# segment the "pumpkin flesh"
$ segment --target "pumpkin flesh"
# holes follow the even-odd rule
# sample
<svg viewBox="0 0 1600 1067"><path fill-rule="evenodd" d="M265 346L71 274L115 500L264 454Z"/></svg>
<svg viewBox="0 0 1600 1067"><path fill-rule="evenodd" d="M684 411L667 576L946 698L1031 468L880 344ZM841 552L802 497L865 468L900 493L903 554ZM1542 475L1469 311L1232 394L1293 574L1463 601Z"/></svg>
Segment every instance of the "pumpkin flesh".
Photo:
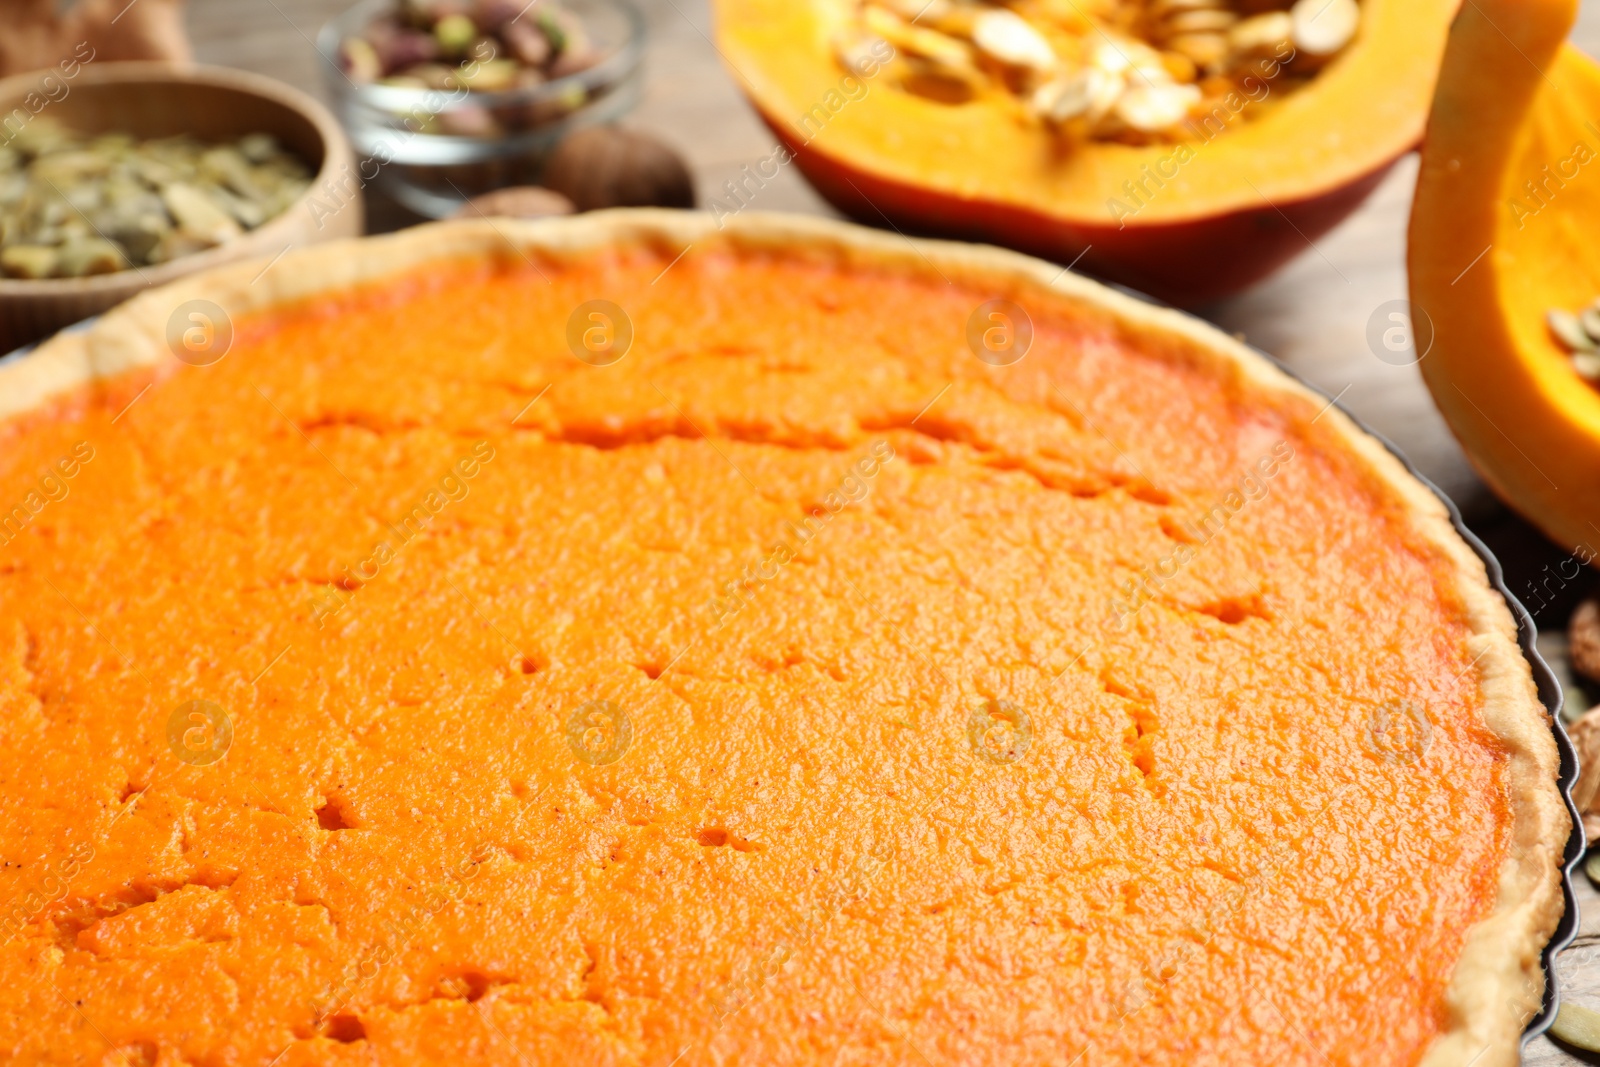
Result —
<svg viewBox="0 0 1600 1067"><path fill-rule="evenodd" d="M1367 0L1357 39L1309 84L1288 92L1265 80L1230 101L1227 114L1194 123L1204 139L1174 145L1071 141L1021 119L994 99L981 97L960 106L940 103L900 90L887 69L867 78L852 77L834 60L832 42L849 9L836 3L771 0L717 0L718 47L759 111L821 194L869 224L992 241L1081 266L1179 303L1193 304L1239 290L1294 257L1356 207L1420 136L1454 0ZM731 205L732 189L711 194Z"/></svg>

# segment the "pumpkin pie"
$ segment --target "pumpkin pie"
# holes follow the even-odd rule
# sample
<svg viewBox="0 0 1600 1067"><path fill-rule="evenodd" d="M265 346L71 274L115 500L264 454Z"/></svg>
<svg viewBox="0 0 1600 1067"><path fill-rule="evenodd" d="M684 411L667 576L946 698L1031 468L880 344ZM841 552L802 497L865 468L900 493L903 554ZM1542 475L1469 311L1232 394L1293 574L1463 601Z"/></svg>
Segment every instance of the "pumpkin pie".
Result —
<svg viewBox="0 0 1600 1067"><path fill-rule="evenodd" d="M1557 749L1507 608L1437 497L1339 410L1218 331L1018 255L782 216L617 212L538 222L453 222L209 272L141 295L91 326L0 365L0 1051L14 1063L1150 1064L1510 1064L1543 991L1540 953L1562 910L1558 863L1570 826L1557 785Z"/></svg>

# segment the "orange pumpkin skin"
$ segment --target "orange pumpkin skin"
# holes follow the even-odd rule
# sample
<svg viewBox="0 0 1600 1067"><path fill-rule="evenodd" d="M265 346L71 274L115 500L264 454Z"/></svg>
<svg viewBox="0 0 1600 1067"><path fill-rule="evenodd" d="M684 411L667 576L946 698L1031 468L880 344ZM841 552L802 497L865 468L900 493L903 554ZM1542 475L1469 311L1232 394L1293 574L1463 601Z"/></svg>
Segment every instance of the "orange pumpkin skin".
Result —
<svg viewBox="0 0 1600 1067"><path fill-rule="evenodd" d="M1241 291L1297 256L1355 209L1421 136L1447 31L1458 0L1366 0L1362 29L1355 42L1311 82L1287 93L1263 81L1235 113L1249 119L1211 129L1187 148L1069 141L1018 118L1014 104L996 92L956 107L934 103L899 90L889 67L852 81L832 54L843 8L824 0L714 0L717 46L759 113L782 143L780 160L792 159L822 196L860 222L904 231L998 243L1091 272L1190 308ZM711 195L729 211L760 200L747 176Z"/></svg>
<svg viewBox="0 0 1600 1067"><path fill-rule="evenodd" d="M882 178L806 146L763 111L763 120L784 142L809 182L833 205L864 225L883 226L886 222L908 233L998 244L1077 268L1183 307L1194 307L1239 292L1275 272L1350 214L1373 192L1397 160L1382 164L1370 174L1323 195L1295 203L1242 210L1183 223L1122 227L1064 220L1044 210L979 199L957 200L917 185Z"/></svg>
<svg viewBox="0 0 1600 1067"><path fill-rule="evenodd" d="M1414 318L1425 313L1434 330L1433 344L1420 363L1423 375L1442 414L1481 476L1508 504L1581 559L1592 559L1600 545L1600 391L1578 377L1566 352L1550 337L1544 317L1548 308L1579 309L1600 294L1600 252L1591 238L1600 219L1600 138L1591 117L1600 113L1600 66L1563 42L1577 14L1575 0L1473 0L1453 27L1427 132L1409 232L1408 265Z"/></svg>

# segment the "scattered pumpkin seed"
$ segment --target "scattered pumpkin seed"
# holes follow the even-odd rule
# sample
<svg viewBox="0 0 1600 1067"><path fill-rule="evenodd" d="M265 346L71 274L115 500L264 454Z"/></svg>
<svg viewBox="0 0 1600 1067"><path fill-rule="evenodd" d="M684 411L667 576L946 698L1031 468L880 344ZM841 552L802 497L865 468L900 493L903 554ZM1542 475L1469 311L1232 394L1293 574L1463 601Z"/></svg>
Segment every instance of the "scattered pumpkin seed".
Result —
<svg viewBox="0 0 1600 1067"><path fill-rule="evenodd" d="M1600 850L1595 850L1590 852L1585 861L1585 871L1588 877L1596 883L1600 883Z"/></svg>
<svg viewBox="0 0 1600 1067"><path fill-rule="evenodd" d="M1586 1050L1600 1052L1600 1012L1565 1000L1561 1004L1558 1014L1549 1031L1564 1042Z"/></svg>
<svg viewBox="0 0 1600 1067"><path fill-rule="evenodd" d="M308 169L266 133L252 133L232 143L206 145L186 136L141 141L121 132L84 137L48 116L41 116L26 126L0 154L0 273L13 278L78 277L162 262L221 244L257 227L289 207L309 185Z"/></svg>

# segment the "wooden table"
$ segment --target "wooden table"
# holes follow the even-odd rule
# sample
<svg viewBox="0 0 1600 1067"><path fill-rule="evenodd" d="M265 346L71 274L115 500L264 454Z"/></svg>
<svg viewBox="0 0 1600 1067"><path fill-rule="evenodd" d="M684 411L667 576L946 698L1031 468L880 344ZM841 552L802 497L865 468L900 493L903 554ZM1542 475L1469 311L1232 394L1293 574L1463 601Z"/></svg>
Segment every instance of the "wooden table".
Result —
<svg viewBox="0 0 1600 1067"><path fill-rule="evenodd" d="M1279 274L1244 294L1206 309L1206 317L1277 357L1388 438L1457 503L1473 530L1498 554L1513 593L1529 593L1542 569L1566 557L1497 502L1477 479L1431 402L1416 367L1395 367L1376 358L1364 341L1368 318L1384 301L1405 297L1404 232L1417 165L1412 157L1401 163L1362 209ZM770 154L776 142L741 96L711 43L707 0L641 0L651 33L644 99L630 121L671 141L690 162L703 200L713 197L742 167ZM190 0L188 24L199 60L266 73L326 98L313 40L324 21L347 5L346 0ZM1564 993L1600 1009L1600 896L1580 873L1576 879L1584 907L1579 939L1557 962ZM760 192L758 209L835 215L791 167ZM1564 624L1585 584L1580 579L1535 611L1544 651L1559 665L1565 658ZM1542 1037L1530 1046L1524 1062L1542 1067L1600 1062L1564 1051ZM1600 54L1600 0L1587 2L1573 40L1592 54ZM391 229L415 221L395 205L368 201L373 230ZM1569 688L1569 703L1592 704L1580 691Z"/></svg>

